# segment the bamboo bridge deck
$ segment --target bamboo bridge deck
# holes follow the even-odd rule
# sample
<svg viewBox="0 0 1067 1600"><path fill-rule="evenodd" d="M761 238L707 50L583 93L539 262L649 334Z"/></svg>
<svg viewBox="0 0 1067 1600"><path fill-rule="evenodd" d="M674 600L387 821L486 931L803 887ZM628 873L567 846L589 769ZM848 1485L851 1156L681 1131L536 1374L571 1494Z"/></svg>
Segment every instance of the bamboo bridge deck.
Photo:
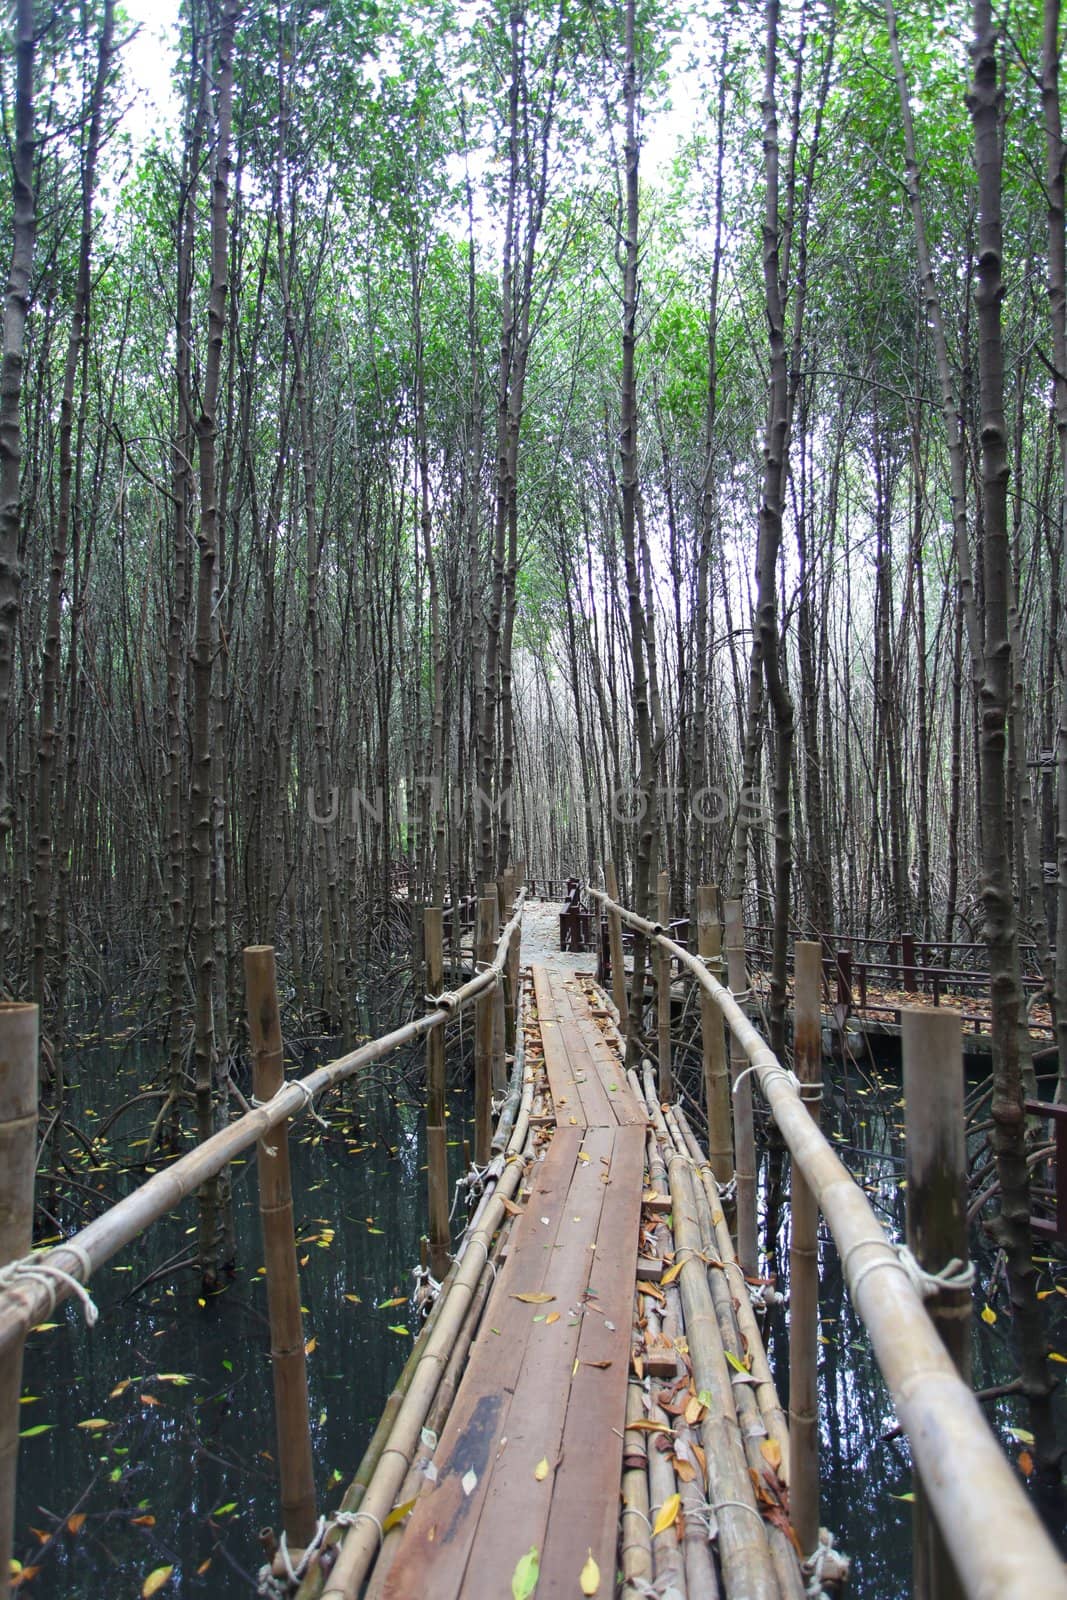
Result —
<svg viewBox="0 0 1067 1600"><path fill-rule="evenodd" d="M700 1418L717 1434L731 1410L736 1479L719 1483L718 1500L744 1496L744 1504L724 1509L723 1567L728 1579L748 1570L744 1552L761 1534L760 1487L751 1488L737 1410L746 1418L757 1463L768 1470L762 1496L784 1525L781 1443L759 1455L759 1443L784 1438L784 1422L751 1321L747 1333L724 1322L716 1378L701 1374L682 1330L680 1279L686 1260L665 1220L673 1206L658 1145L668 1131L658 1107L650 1107L635 1076L624 1074L617 1035L595 991L575 974L580 961L550 951L533 912L524 943L533 947L527 1053L542 1056L546 1094L537 1150L455 1400L433 1451L433 1464L390 1560L380 1561L367 1593L389 1600L433 1594L436 1600L518 1593L536 1572L536 1597L615 1593L621 1568L645 1584L682 1564L686 1523L697 1536L709 1585L715 1582L704 1481ZM801 1595L804 1587L794 1552L779 1534L778 1561L789 1580L759 1593ZM696 1176L690 1225L700 1230L699 1189L706 1232L712 1214ZM757 1386L775 1418L770 1428L758 1420ZM730 1347L734 1364L751 1388L731 1384ZM665 1154L698 1172L690 1152ZM665 1508L666 1527L653 1538L654 1519ZM701 1232L718 1267L719 1248ZM693 1258L693 1268L706 1282L707 1267ZM699 1585L689 1593L718 1593Z"/></svg>

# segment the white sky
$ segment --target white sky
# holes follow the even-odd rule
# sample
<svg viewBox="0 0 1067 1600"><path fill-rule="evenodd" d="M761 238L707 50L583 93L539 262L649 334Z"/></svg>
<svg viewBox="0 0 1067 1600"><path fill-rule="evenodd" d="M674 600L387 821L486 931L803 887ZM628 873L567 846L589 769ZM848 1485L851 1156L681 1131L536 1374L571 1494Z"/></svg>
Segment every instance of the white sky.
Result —
<svg viewBox="0 0 1067 1600"><path fill-rule="evenodd" d="M124 47L123 56L126 84L134 99L125 119L127 127L138 145L159 128L161 121L177 124L178 108L170 83L175 51L174 29L178 16L178 0L122 0L131 27L139 24L139 33Z"/></svg>

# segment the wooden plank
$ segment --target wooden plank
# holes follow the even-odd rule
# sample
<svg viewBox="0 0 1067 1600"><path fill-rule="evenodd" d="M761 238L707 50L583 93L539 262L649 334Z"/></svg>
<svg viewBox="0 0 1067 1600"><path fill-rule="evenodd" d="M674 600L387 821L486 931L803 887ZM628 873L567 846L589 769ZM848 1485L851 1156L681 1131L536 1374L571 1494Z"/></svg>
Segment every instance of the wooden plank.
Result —
<svg viewBox="0 0 1067 1600"><path fill-rule="evenodd" d="M549 1520L541 1556L538 1600L570 1598L578 1592L578 1578L590 1549L600 1568L605 1593L609 1593L614 1575L635 1278L643 1182L645 1133L639 1126L618 1127L616 1132L590 1286L592 1298L583 1321L578 1349L579 1367L571 1382L559 1466L555 1474Z"/></svg>
<svg viewBox="0 0 1067 1600"><path fill-rule="evenodd" d="M587 1040L581 1030L581 1023L586 1019L588 1008L584 993L573 984L566 982L560 974L550 974L560 1027L561 1038L570 1060L572 1073L581 1101L586 1120L589 1125L614 1126L617 1121L610 1094L601 1078Z"/></svg>
<svg viewBox="0 0 1067 1600"><path fill-rule="evenodd" d="M570 1060L563 1038L562 1026L548 971L543 967L535 965L533 972L546 1071L560 1126L569 1126L569 1118L573 1115L578 1126L585 1126L585 1116Z"/></svg>
<svg viewBox="0 0 1067 1600"><path fill-rule="evenodd" d="M437 1482L419 1498L383 1593L388 1600L423 1596L430 1562L433 1570L435 1600L458 1597L500 1438L506 1434L509 1405L526 1356L526 1343L535 1307L513 1299L514 1293L547 1292L546 1281L554 1267L556 1242L569 1214L566 1208L571 1183L578 1161L582 1133L570 1128L556 1132L545 1160L535 1167L531 1198L512 1235L513 1244L493 1290L460 1387L435 1453ZM463 1478L473 1471L477 1481L469 1494L463 1489Z"/></svg>
<svg viewBox="0 0 1067 1600"><path fill-rule="evenodd" d="M525 1357L508 1412L507 1441L496 1462L468 1563L466 1593L506 1594L516 1563L533 1545L540 1549L546 1539L553 1496L552 1478L560 1457L575 1362L586 1319L596 1313L586 1300L607 1189L601 1180L601 1158L611 1159L614 1129L591 1129L586 1136L583 1149L588 1158L577 1165L568 1195L560 1250L555 1253L544 1284L557 1295L551 1309L562 1312L559 1323L534 1322L535 1315L545 1315L546 1306L525 1306L530 1325ZM547 1477L539 1483L534 1473L542 1458L550 1463Z"/></svg>
<svg viewBox="0 0 1067 1600"><path fill-rule="evenodd" d="M594 1021L590 1018L581 1020L578 1025L593 1059L595 1069L608 1095L615 1121L621 1126L646 1125L647 1114L638 1104L626 1080L622 1063Z"/></svg>

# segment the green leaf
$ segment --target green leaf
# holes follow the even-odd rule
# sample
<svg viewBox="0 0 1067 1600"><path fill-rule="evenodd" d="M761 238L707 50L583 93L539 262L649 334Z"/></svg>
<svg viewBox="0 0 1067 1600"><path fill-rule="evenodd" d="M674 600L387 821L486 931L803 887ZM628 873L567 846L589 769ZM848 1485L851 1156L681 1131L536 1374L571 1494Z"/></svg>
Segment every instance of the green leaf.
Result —
<svg viewBox="0 0 1067 1600"><path fill-rule="evenodd" d="M29 1438L37 1436L49 1431L55 1425L49 1424L38 1424L20 1431L19 1438Z"/></svg>
<svg viewBox="0 0 1067 1600"><path fill-rule="evenodd" d="M513 1600L529 1600L534 1593L539 1579L539 1557L537 1547L532 1545L530 1549L517 1563L512 1577L511 1586Z"/></svg>

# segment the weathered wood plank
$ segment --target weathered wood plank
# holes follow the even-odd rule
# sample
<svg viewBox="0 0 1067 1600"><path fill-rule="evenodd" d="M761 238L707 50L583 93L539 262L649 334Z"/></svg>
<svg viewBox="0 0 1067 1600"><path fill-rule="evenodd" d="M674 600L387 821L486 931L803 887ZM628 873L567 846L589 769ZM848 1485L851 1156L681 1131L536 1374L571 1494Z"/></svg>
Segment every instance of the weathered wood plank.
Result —
<svg viewBox="0 0 1067 1600"><path fill-rule="evenodd" d="M542 1557L537 1600L576 1595L579 1575L590 1549L600 1568L604 1590L609 1593L614 1573L631 1338L631 1325L644 1170L644 1129L634 1126L616 1129L590 1286L590 1296L578 1344L578 1369L571 1380L559 1467L555 1475L550 1513Z"/></svg>

